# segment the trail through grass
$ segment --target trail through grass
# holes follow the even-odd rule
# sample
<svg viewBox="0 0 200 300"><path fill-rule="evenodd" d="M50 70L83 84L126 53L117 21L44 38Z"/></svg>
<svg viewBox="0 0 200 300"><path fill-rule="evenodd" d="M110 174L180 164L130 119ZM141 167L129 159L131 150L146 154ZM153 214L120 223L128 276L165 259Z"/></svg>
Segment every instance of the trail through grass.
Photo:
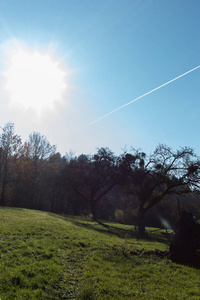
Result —
<svg viewBox="0 0 200 300"><path fill-rule="evenodd" d="M87 300L116 299L200 299L200 270L191 267L174 264L165 258L161 258L148 251L157 249L163 251L167 249L167 239L165 235L151 229L148 238L141 240L134 237L133 227L111 223L98 223L86 221L78 217L64 216L32 210L11 208L0 208L0 300L41 299L83 299ZM136 253L138 250L138 255L132 255L129 253Z"/></svg>

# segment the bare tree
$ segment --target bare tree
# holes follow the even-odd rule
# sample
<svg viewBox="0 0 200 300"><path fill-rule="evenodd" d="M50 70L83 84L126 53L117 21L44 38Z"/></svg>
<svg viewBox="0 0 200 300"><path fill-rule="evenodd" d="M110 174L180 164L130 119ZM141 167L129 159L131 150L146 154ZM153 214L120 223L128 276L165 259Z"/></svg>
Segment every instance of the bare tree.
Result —
<svg viewBox="0 0 200 300"><path fill-rule="evenodd" d="M121 158L120 166L122 173L126 179L124 185L127 191L137 198L138 204L138 225L140 234L144 234L145 231L144 218L147 212L158 203L167 195L172 194L182 194L190 192L195 186L199 186L200 178L199 174L200 168L200 163L194 152L191 148L186 147L176 151L174 151L169 147L165 145L160 145L155 149L154 153L147 158L144 153L134 149L133 154L128 153L124 153Z"/></svg>
<svg viewBox="0 0 200 300"><path fill-rule="evenodd" d="M3 132L0 136L1 158L0 162L1 164L1 196L0 201L1 205L5 205L5 194L7 183L13 178L10 176L14 174L14 172L11 172L11 168L13 169L14 162L16 161L19 155L19 151L21 147L21 137L14 132L14 124L12 123L7 123L2 129Z"/></svg>
<svg viewBox="0 0 200 300"><path fill-rule="evenodd" d="M64 184L68 181L76 193L89 203L94 220L98 219L97 218L97 205L102 198L117 184L116 177L116 158L111 151L107 148L100 148L95 155L91 157L84 155L82 155L77 158L72 159L63 171L62 177L64 180Z"/></svg>
<svg viewBox="0 0 200 300"><path fill-rule="evenodd" d="M56 146L50 144L46 137L37 132L33 132L33 133L29 135L29 139L25 144L26 147L28 152L28 156L36 163L37 163L40 161L44 161L50 157L50 156L55 154L56 150Z"/></svg>
<svg viewBox="0 0 200 300"><path fill-rule="evenodd" d="M32 184L31 182L32 190L32 194L30 198L31 204L32 202L32 207L41 209L45 206L44 202L46 201L45 196L47 193L47 187L49 179L49 167L50 159L54 157L56 153L56 146L50 144L46 137L37 132L35 132L31 134L30 133L28 141L25 142L24 147L24 156L29 162L30 167L31 171L31 176Z"/></svg>

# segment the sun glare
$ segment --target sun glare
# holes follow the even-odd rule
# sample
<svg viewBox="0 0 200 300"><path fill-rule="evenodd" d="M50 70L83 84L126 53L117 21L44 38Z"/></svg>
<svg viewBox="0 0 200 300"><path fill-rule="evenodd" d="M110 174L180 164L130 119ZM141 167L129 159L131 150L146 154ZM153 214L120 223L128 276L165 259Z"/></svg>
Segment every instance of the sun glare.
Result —
<svg viewBox="0 0 200 300"><path fill-rule="evenodd" d="M56 101L60 101L66 88L65 78L66 74L59 66L58 62L53 60L49 54L43 54L38 51L32 51L17 50L12 56L8 68L4 74L6 78L6 84L5 88L8 90L10 99L11 101L11 105L16 105L23 108L31 108L39 112L46 108L53 109Z"/></svg>

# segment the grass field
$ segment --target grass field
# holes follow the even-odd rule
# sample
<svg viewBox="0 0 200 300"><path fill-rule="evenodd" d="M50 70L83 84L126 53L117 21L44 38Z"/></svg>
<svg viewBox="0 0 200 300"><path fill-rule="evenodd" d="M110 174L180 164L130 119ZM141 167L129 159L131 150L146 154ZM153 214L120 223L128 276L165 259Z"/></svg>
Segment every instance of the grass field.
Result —
<svg viewBox="0 0 200 300"><path fill-rule="evenodd" d="M83 299L87 300L100 299L200 299L200 270L192 267L175 264L167 259L153 254L153 250L167 250L168 244L167 237L158 231L149 230L148 238L144 240L133 238L134 234L132 227L113 223L100 224L87 221L78 217L64 216L32 210L11 208L0 208L0 300L41 299Z"/></svg>

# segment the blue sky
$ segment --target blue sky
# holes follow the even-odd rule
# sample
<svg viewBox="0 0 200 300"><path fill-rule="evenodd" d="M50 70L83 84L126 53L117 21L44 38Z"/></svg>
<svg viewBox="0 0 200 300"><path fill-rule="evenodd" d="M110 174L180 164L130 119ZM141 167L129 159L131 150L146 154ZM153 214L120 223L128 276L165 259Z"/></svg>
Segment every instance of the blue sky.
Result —
<svg viewBox="0 0 200 300"><path fill-rule="evenodd" d="M0 0L0 48L3 54L0 59L0 126L9 121L14 122L16 130L25 140L31 132L38 131L47 136L50 142L57 145L57 150L64 154L72 149L76 154L87 153L93 153L97 147L107 146L116 153L120 153L125 146L139 148L148 153L152 152L159 143L164 143L176 149L182 146L191 146L200 154L199 134L200 130L200 68L147 96L112 114L87 128L85 126L102 116L174 78L200 65L200 0L167 0L72 0ZM43 53L51 51L55 57L61 61L61 65L69 74L66 78L68 87L63 99L64 103L56 106L54 111L44 111L41 117L27 112L23 114L8 106L9 98L4 92L2 71L5 64L5 53L9 47L4 45L13 45L13 41L25 45L30 49L36 49Z"/></svg>

